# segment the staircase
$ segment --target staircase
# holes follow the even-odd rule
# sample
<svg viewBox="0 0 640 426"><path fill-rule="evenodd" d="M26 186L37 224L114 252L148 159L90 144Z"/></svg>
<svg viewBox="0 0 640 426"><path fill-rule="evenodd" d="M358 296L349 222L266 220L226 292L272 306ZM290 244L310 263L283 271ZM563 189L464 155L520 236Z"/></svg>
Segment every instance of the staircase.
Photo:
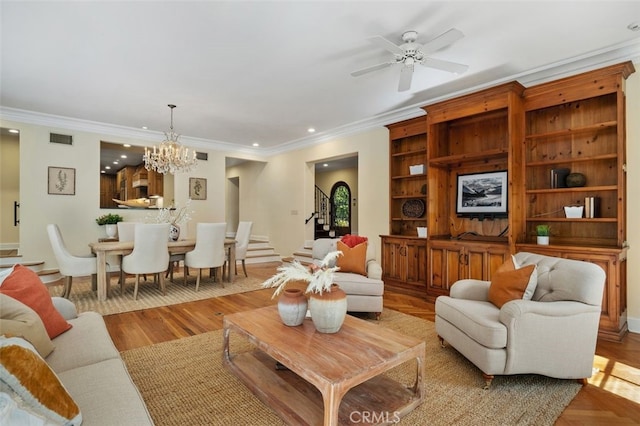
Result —
<svg viewBox="0 0 640 426"><path fill-rule="evenodd" d="M43 270L44 261L26 261L20 256L13 256L9 257L0 257L0 272L13 267L16 264L20 264L34 271L40 278L44 284L48 285L57 284L62 278L62 276L57 269Z"/></svg>
<svg viewBox="0 0 640 426"><path fill-rule="evenodd" d="M268 240L264 241L259 239L252 239L249 244L245 261L246 264L251 264L273 262L281 262L282 260L280 255L275 252L274 248L270 245Z"/></svg>
<svg viewBox="0 0 640 426"><path fill-rule="evenodd" d="M283 260L291 261L296 260L303 264L307 264L312 263L312 248L313 240L307 240L302 247L295 251L291 257Z"/></svg>
<svg viewBox="0 0 640 426"><path fill-rule="evenodd" d="M314 219L314 239L323 238L329 238L330 228L332 220L331 215L332 209L330 197L317 186L315 186L315 209L316 215Z"/></svg>

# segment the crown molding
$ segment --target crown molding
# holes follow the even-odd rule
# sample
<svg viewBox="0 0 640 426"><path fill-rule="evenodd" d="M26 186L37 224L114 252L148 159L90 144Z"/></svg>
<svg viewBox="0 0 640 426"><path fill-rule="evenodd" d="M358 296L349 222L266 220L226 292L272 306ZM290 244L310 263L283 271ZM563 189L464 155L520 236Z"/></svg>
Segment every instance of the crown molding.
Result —
<svg viewBox="0 0 640 426"><path fill-rule="evenodd" d="M423 115L422 106L467 94L507 82L516 80L525 86L531 86L626 61L640 62L640 39L635 39L628 42L569 58L517 74L488 82L427 100L389 112L381 114L303 138L284 142L272 148L244 147L233 143L216 140L190 137L181 135L182 142L196 148L246 154L262 158L299 149L382 127L389 124ZM2 119L56 128L94 133L158 143L165 136L162 132L146 130L92 121L0 106L0 115Z"/></svg>

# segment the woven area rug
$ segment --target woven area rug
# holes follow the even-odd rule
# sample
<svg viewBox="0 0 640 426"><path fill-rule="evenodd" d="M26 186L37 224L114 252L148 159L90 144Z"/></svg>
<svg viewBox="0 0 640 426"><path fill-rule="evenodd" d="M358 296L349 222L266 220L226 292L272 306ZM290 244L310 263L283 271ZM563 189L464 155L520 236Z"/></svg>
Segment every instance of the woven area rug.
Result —
<svg viewBox="0 0 640 426"><path fill-rule="evenodd" d="M482 390L484 382L480 371L450 346L441 349L436 336L434 323L394 311L385 309L378 324L405 334L426 340L426 353L425 402L400 422L409 425L552 425L582 386L573 380L560 380L534 375L496 377L490 390ZM122 356L133 379L141 393L156 425L279 425L284 423L222 365L222 331L214 331L173 341L122 352ZM407 363L387 373L395 379L410 385L415 374L415 363ZM234 333L231 339L231 353L252 348Z"/></svg>
<svg viewBox="0 0 640 426"><path fill-rule="evenodd" d="M135 279L131 277L127 277L125 291L122 295L116 273L111 279L111 292L106 301L100 302L97 298L97 292L91 290L90 278L74 279L70 299L76 306L78 312L93 311L106 315L170 305L255 290L260 289L263 280L242 275L237 275L232 283L224 282L224 288L220 282L214 282L206 276L202 277L198 292L195 291L195 275L188 276L187 285L183 285L183 277L182 273L175 273L173 283L169 279L165 279L166 289L166 295L162 294L158 285L153 283L153 279L149 278L147 282L141 279L137 300L133 300L133 294ZM51 295L59 295L62 291L62 285L51 289Z"/></svg>

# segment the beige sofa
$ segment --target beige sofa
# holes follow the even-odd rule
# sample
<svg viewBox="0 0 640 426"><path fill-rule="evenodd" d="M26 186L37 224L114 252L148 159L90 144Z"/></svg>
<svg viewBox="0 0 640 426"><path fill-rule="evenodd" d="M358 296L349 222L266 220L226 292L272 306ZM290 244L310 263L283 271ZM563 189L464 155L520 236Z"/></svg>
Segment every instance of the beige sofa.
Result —
<svg viewBox="0 0 640 426"><path fill-rule="evenodd" d="M78 314L72 302L63 298L53 297L54 306L73 327L52 340L56 349L44 359L55 372L80 409L83 419L83 425L152 425L153 421L139 392L132 380L107 330L102 316L95 312L86 312Z"/></svg>
<svg viewBox="0 0 640 426"><path fill-rule="evenodd" d="M435 305L435 323L438 336L452 346L481 370L489 386L494 375L537 374L558 378L583 379L591 377L593 366L605 277L604 269L591 263L522 252L515 255L516 261L522 266L537 264L537 284L532 300L517 299L507 302L499 309L488 300L490 282L467 279L456 282L450 289L450 296L439 296Z"/></svg>
<svg viewBox="0 0 640 426"><path fill-rule="evenodd" d="M373 244L368 244L366 255L366 276L355 273L343 272L336 272L335 277L335 281L347 295L347 310L350 312L366 312L375 313L378 318L383 309L383 303L384 283L382 280L382 269L375 257L375 248ZM337 250L337 243L340 239L321 238L314 241L312 247L312 252L313 262L317 264L330 252Z"/></svg>

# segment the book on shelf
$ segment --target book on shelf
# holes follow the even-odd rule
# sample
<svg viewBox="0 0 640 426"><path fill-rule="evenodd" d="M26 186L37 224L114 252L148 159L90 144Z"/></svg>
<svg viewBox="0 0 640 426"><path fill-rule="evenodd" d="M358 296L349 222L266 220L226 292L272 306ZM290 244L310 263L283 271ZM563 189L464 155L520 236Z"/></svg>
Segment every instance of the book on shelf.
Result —
<svg viewBox="0 0 640 426"><path fill-rule="evenodd" d="M600 217L600 197L585 197L585 218L596 218Z"/></svg>
<svg viewBox="0 0 640 426"><path fill-rule="evenodd" d="M566 168L555 168L550 170L550 188L554 189L557 188L567 188L566 182L566 178L570 173L570 169Z"/></svg>

